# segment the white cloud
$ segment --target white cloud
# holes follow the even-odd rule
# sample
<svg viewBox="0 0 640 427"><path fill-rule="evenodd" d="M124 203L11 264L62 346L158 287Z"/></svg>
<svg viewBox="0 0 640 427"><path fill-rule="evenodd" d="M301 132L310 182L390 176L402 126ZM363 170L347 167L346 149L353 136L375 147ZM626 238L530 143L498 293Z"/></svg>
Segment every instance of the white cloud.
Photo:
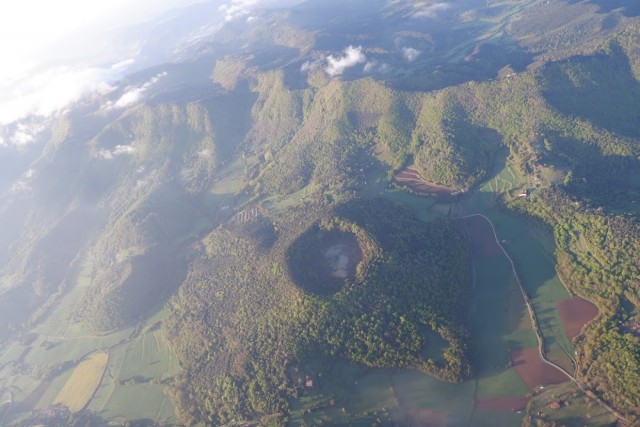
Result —
<svg viewBox="0 0 640 427"><path fill-rule="evenodd" d="M105 94L114 89L108 82L112 79L108 71L96 68L83 68L58 67L31 76L4 88L0 88L0 125L5 125L33 115L43 117L47 117L61 110L70 104L80 100L87 95L94 93Z"/></svg>
<svg viewBox="0 0 640 427"><path fill-rule="evenodd" d="M15 130L13 134L9 140L9 144L19 148L23 147L34 141L40 132L44 130L43 124L36 124L18 123Z"/></svg>
<svg viewBox="0 0 640 427"><path fill-rule="evenodd" d="M110 150L104 149L102 149L97 153L98 157L109 160L113 159L113 154Z"/></svg>
<svg viewBox="0 0 640 427"><path fill-rule="evenodd" d="M147 91L161 79L167 75L167 72L162 72L152 78L147 82L140 86L127 88L124 94L123 93L117 101L109 101L101 108L106 111L126 108L140 102Z"/></svg>
<svg viewBox="0 0 640 427"><path fill-rule="evenodd" d="M372 71L375 67L377 65L377 61L373 60L366 62L365 66L363 67L363 71L366 73L368 73Z"/></svg>
<svg viewBox="0 0 640 427"><path fill-rule="evenodd" d="M147 21L173 8L187 5L199 0L111 0L107 1L61 0L52 1L36 0L0 1L0 58L4 59L0 72L0 86L19 79L49 61L67 60L71 57L84 60L100 50L100 46L96 46L96 42L102 33L117 31L118 27L122 27L138 22ZM69 47L69 40L73 40L73 47Z"/></svg>
<svg viewBox="0 0 640 427"><path fill-rule="evenodd" d="M435 3L427 4L421 3L417 5L417 11L412 14L412 17L417 18L436 18L439 12L445 11L451 8L451 4L446 2L439 2Z"/></svg>
<svg viewBox="0 0 640 427"><path fill-rule="evenodd" d="M225 14L225 21L231 21L241 17L244 17L251 14L252 8L258 4L258 0L232 0L231 3L220 5L219 10Z"/></svg>
<svg viewBox="0 0 640 427"><path fill-rule="evenodd" d="M421 51L414 48L408 47L404 47L401 49L403 57L407 62L414 62L421 53Z"/></svg>
<svg viewBox="0 0 640 427"><path fill-rule="evenodd" d="M109 160L113 159L114 157L126 154L130 154L134 152L135 148L130 145L117 145L113 150L103 149L99 150L97 154L98 157Z"/></svg>
<svg viewBox="0 0 640 427"><path fill-rule="evenodd" d="M230 2L220 5L219 9L225 16L225 21L233 21L239 18L247 17L245 22L251 22L256 16L250 16L255 9L259 6L261 8L267 8L273 6L289 6L301 2L301 0L231 0Z"/></svg>
<svg viewBox="0 0 640 427"><path fill-rule="evenodd" d="M129 154L134 152L135 150L133 146L129 145L117 145L113 151L113 155Z"/></svg>
<svg viewBox="0 0 640 427"><path fill-rule="evenodd" d="M315 59L306 61L301 65L300 70L302 72L312 71L322 66L326 59L322 58L317 58Z"/></svg>
<svg viewBox="0 0 640 427"><path fill-rule="evenodd" d="M366 57L364 53L362 53L362 48L350 46L344 50L342 57L337 58L330 54L327 58L327 62L328 64L325 71L331 76L341 75L345 70L358 64L366 62Z"/></svg>
<svg viewBox="0 0 640 427"><path fill-rule="evenodd" d="M134 58L128 58L130 59L123 60L111 66L111 69L117 71L125 69L130 65L131 65L136 62Z"/></svg>
<svg viewBox="0 0 640 427"><path fill-rule="evenodd" d="M31 190L31 182L35 176L35 169L30 168L24 173L23 173L20 179L13 183L9 190L10 194L15 194L27 192Z"/></svg>
<svg viewBox="0 0 640 427"><path fill-rule="evenodd" d="M101 43L105 38L112 39L118 34L127 34L121 29L136 22L147 21L173 8L187 5L200 0L141 0L134 2L123 0L113 0L105 2L90 2L79 0L58 0L54 2L41 0L0 1L0 57L3 61L0 70L0 127L33 116L45 117L62 111L71 104L91 94L108 92L135 58L129 53L115 60L113 54L120 54L124 48L108 49ZM24 135L19 134L15 141L25 141ZM5 133L4 140L6 144L12 143Z"/></svg>

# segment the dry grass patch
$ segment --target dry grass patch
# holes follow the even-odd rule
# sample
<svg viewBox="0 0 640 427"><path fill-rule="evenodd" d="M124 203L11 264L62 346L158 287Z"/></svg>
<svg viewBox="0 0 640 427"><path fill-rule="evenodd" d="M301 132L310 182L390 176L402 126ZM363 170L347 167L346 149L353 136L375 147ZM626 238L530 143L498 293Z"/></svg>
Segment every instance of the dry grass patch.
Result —
<svg viewBox="0 0 640 427"><path fill-rule="evenodd" d="M75 369L57 396L54 400L53 404L62 404L68 407L71 412L79 412L88 404L99 385L106 369L109 357L108 353L96 353L87 359L81 362Z"/></svg>

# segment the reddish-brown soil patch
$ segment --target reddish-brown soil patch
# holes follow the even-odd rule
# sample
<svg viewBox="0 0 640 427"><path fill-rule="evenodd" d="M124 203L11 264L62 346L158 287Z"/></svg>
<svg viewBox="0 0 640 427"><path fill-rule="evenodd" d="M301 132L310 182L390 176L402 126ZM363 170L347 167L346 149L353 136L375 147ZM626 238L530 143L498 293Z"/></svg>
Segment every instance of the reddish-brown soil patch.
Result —
<svg viewBox="0 0 640 427"><path fill-rule="evenodd" d="M483 411L506 412L512 411L512 412L525 410L527 404L531 398L529 397L480 397L475 401L474 410Z"/></svg>
<svg viewBox="0 0 640 427"><path fill-rule="evenodd" d="M458 219L455 221L458 226L468 238L471 246L472 256L477 257L488 257L502 255L502 251L495 238L493 230L489 222L481 216L473 216L468 218Z"/></svg>
<svg viewBox="0 0 640 427"><path fill-rule="evenodd" d="M425 181L414 167L411 166L399 172L394 176L394 180L397 184L408 188L418 195L423 196L435 196L446 199L451 197L453 190L449 188Z"/></svg>
<svg viewBox="0 0 640 427"><path fill-rule="evenodd" d="M428 409L416 408L407 408L405 412L406 416L406 420L401 425L411 426L440 427L445 427L447 424L447 414L443 412L433 411Z"/></svg>
<svg viewBox="0 0 640 427"><path fill-rule="evenodd" d="M511 360L516 371L526 384L529 389L533 389L538 385L559 384L570 380L566 375L559 370L543 362L540 356L537 348L528 348L524 349L519 349L511 351Z"/></svg>
<svg viewBox="0 0 640 427"><path fill-rule="evenodd" d="M556 302L556 303L563 326L568 337L571 340L579 334L586 323L587 323L596 317L599 312L597 307L593 303L578 296L573 296L572 298Z"/></svg>

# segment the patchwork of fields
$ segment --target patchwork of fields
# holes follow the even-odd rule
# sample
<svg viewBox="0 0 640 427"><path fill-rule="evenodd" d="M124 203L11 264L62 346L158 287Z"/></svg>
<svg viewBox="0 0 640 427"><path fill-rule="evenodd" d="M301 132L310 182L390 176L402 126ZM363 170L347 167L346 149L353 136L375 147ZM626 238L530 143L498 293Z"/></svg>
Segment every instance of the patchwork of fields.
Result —
<svg viewBox="0 0 640 427"><path fill-rule="evenodd" d="M166 313L162 311L138 326L103 336L93 334L68 316L73 305L79 303L83 291L89 284L90 259L78 275L77 284L49 315L49 320L34 328L28 340L13 343L0 352L0 390L5 390L12 404L4 406L4 422L13 422L29 411L40 410L54 404L63 404L73 412L81 411L85 407L109 420L148 419L153 421L172 422L176 420L172 402L164 393L166 382L179 371L173 352L158 327Z"/></svg>
<svg viewBox="0 0 640 427"><path fill-rule="evenodd" d="M305 426L320 423L350 423L354 425L389 424L451 426L511 426L520 424L528 408L543 404L547 392L557 389L563 392L576 408L581 408L601 421L611 417L600 408L587 402L565 376L540 360L529 314L509 261L502 250L501 244L512 258L520 280L526 290L538 319L546 353L555 362L572 372L573 339L584 323L596 314L586 301L570 297L555 274L552 238L543 230L537 230L492 208L498 194L514 195L532 184L529 178L519 176L508 166L480 187L479 191L462 201L443 201L377 185L379 195L409 207L423 220L455 215L463 216L478 212L486 214L495 225L499 243L489 222L478 215L456 220L461 231L467 236L473 257L473 301L471 320L477 375L475 379L459 384L444 383L421 373L402 370L367 369L342 362L318 361L311 371L324 373L300 399L292 403L291 425ZM59 402L76 412L85 407L113 422L137 419L153 422L176 422L174 407L164 390L179 370L175 356L158 326L166 314L163 310L140 325L99 337L68 316L90 282L90 261L78 272L77 284L48 315L49 321L37 325L28 340L14 343L0 352L0 390L7 400L0 409L3 419L10 421L31 410L42 409ZM229 220L239 200L229 197L240 185L238 179L240 168L237 164L231 167L229 178L215 182L208 201L217 216L214 221ZM288 198L267 201L263 206L268 210L279 210L307 196L304 189ZM579 312L589 311L589 316L576 316L576 306ZM20 370L20 366L30 366L32 371Z"/></svg>

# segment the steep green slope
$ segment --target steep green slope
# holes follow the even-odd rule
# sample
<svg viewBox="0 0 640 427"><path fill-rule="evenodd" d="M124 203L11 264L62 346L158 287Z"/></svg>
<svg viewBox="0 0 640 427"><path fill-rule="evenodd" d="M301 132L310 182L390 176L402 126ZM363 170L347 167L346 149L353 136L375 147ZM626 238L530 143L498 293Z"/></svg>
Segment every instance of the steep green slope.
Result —
<svg viewBox="0 0 640 427"><path fill-rule="evenodd" d="M105 198L111 209L111 214L101 235L94 248L94 285L87 293L82 315L93 330L108 331L127 325L160 304L173 292L184 274L186 249L190 232L203 213L197 196L210 186L215 168L233 153L232 141L223 144L218 141L218 134L225 134L214 130L214 120L210 117L217 106L210 101L208 105L202 104L143 106L129 111L103 131L91 144L94 162L103 167L104 176L111 176L113 189Z"/></svg>

